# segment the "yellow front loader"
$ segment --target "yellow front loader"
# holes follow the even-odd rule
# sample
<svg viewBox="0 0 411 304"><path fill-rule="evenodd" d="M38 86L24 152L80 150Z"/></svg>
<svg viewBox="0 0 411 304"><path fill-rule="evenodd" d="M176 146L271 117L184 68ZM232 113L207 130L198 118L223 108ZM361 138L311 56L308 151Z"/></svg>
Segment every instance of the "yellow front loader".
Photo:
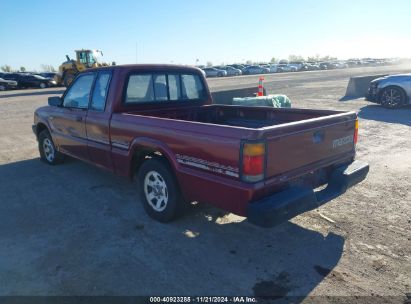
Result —
<svg viewBox="0 0 411 304"><path fill-rule="evenodd" d="M72 59L66 54L67 61L63 62L59 67L59 72L55 78L56 82L60 85L69 86L74 79L78 73L88 69L103 66L109 66L101 61L103 54L100 50L94 50L82 49L80 50L76 50L76 60Z"/></svg>

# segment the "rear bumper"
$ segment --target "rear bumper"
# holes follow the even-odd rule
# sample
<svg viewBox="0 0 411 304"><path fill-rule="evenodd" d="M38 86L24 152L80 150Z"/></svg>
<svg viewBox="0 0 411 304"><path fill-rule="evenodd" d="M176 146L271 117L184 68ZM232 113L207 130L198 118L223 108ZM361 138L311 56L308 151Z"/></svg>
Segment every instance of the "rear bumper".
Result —
<svg viewBox="0 0 411 304"><path fill-rule="evenodd" d="M247 211L247 217L250 222L256 225L264 227L272 227L288 220L302 213L316 208L337 197L345 192L349 188L365 179L369 170L369 164L359 161L354 161L352 163L340 166L333 170L330 175L327 187L320 191L316 191L308 186L294 186L257 201L248 204Z"/></svg>

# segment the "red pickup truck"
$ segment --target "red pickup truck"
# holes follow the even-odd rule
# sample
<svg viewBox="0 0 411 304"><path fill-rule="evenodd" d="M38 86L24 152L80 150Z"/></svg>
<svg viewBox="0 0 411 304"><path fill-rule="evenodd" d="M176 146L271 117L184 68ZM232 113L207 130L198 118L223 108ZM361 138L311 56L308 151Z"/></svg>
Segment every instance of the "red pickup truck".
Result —
<svg viewBox="0 0 411 304"><path fill-rule="evenodd" d="M242 216L246 216L251 223L266 227L273 226L306 211L313 209L339 195L366 177L369 169L368 164L354 160L358 131L358 121L355 113L325 110L297 109L283 109L212 104L212 99L205 78L199 69L185 66L165 65L125 65L93 69L79 74L61 97L49 97L49 105L35 110L33 130L38 140L41 159L52 165L59 163L67 155L89 162L121 176L137 179L141 200L147 213L156 220L166 222L178 217L186 202L205 202ZM315 189L323 185L328 185L321 190Z"/></svg>

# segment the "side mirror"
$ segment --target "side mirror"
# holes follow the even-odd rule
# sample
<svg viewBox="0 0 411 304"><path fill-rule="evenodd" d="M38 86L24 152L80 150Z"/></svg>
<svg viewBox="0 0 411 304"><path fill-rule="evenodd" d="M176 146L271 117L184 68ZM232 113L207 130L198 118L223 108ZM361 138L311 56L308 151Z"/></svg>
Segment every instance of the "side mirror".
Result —
<svg viewBox="0 0 411 304"><path fill-rule="evenodd" d="M52 96L54 97L49 97L48 100L48 104L51 106L55 106L59 107L62 106L63 102L63 99L62 98L57 96Z"/></svg>

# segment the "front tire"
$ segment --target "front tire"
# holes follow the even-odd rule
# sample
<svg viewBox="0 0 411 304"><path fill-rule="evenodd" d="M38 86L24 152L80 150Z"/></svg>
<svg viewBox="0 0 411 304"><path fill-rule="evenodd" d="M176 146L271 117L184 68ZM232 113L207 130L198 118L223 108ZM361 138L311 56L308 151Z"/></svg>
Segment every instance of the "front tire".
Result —
<svg viewBox="0 0 411 304"><path fill-rule="evenodd" d="M143 204L144 209L150 217L160 222L164 223L172 221L182 213L184 205L176 180L167 162L164 160L156 158L152 158L145 161L141 166L138 172L137 177L138 186L140 198Z"/></svg>
<svg viewBox="0 0 411 304"><path fill-rule="evenodd" d="M48 86L44 83L40 83L39 87L42 89L46 88Z"/></svg>
<svg viewBox="0 0 411 304"><path fill-rule="evenodd" d="M390 86L383 89L380 94L380 102L383 107L393 109L393 108L397 108L401 106L405 103L406 97L406 96L404 92L401 88L394 86Z"/></svg>
<svg viewBox="0 0 411 304"><path fill-rule="evenodd" d="M38 139L39 151L41 160L45 162L50 165L55 165L61 163L63 160L63 155L59 152L58 152L52 139L51 136L47 130L43 130L39 135Z"/></svg>

